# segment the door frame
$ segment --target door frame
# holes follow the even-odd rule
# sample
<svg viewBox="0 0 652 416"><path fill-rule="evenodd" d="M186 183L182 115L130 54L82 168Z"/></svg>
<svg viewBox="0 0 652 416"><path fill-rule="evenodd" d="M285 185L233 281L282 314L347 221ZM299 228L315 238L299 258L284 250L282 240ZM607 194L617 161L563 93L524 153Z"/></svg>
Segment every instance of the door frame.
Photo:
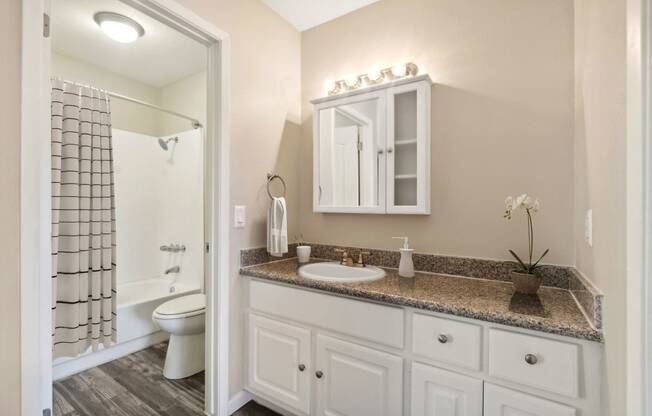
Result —
<svg viewBox="0 0 652 416"><path fill-rule="evenodd" d="M627 318L626 345L626 365L627 373L626 398L627 414L633 416L652 415L652 285L649 280L652 275L652 136L651 123L652 98L650 48L652 44L650 0L626 0L627 29L626 70L626 222L626 312Z"/></svg>
<svg viewBox="0 0 652 416"><path fill-rule="evenodd" d="M44 414L44 409L52 409L51 292L50 157L49 129L50 125L50 96L49 87L51 46L48 38L44 37L44 15L50 15L50 0L22 0L21 132L20 259L21 399L21 414L28 416ZM174 0L120 0L180 30L204 38L209 50L207 85L208 89L206 138L205 197L210 226L205 237L209 247L206 259L209 273L207 281L206 366L206 411L207 415L226 416L228 412L229 276L229 230L230 78L231 41L228 34Z"/></svg>

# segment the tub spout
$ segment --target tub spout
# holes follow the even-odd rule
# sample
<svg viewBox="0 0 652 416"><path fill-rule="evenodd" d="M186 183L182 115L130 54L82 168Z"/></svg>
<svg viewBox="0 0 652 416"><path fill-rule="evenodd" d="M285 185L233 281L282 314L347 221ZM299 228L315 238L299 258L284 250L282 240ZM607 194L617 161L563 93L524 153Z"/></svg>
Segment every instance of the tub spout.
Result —
<svg viewBox="0 0 652 416"><path fill-rule="evenodd" d="M170 268L166 270L165 270L164 274L166 275L172 273L179 273L180 271L180 267L178 266L174 266Z"/></svg>

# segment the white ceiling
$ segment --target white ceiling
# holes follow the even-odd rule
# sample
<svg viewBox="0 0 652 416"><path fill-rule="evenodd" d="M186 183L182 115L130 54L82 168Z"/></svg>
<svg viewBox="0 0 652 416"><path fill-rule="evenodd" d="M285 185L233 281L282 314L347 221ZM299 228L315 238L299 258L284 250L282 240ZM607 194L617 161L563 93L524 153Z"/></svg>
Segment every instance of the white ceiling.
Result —
<svg viewBox="0 0 652 416"><path fill-rule="evenodd" d="M264 0L262 1L275 11L298 30L303 31L337 18L341 16L368 5L374 3L379 0Z"/></svg>
<svg viewBox="0 0 652 416"><path fill-rule="evenodd" d="M193 74L200 72L206 68L207 51L205 46L141 12L136 10L117 0L52 0L52 47L55 52L104 68L109 71L155 87L161 87ZM115 12L130 17L142 25L145 31L144 36L129 44L122 44L107 37L93 20L93 15L100 11Z"/></svg>

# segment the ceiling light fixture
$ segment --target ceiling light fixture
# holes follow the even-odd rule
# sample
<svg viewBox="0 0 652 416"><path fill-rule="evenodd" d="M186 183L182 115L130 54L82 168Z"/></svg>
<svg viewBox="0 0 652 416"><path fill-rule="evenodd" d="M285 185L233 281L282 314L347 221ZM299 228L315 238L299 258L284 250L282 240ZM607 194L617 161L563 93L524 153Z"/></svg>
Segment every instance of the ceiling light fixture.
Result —
<svg viewBox="0 0 652 416"><path fill-rule="evenodd" d="M392 81L408 77L416 76L418 72L418 68L416 64L409 62L408 63L373 71L354 77L348 76L341 80L330 83L328 90L328 95L333 95L358 89L364 86L370 86L382 83L386 81Z"/></svg>
<svg viewBox="0 0 652 416"><path fill-rule="evenodd" d="M124 43L129 43L133 42L145 34L145 32L142 26L134 20L128 17L112 12L99 12L94 15L94 20L106 35L117 42Z"/></svg>

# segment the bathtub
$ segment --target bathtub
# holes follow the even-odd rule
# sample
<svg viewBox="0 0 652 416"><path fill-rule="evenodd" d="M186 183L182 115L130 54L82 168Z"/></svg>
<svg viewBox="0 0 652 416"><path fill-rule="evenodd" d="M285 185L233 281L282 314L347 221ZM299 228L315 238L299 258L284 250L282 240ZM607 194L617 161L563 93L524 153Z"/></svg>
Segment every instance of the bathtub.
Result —
<svg viewBox="0 0 652 416"><path fill-rule="evenodd" d="M95 352L89 351L75 358L58 358L53 363L53 378L57 380L127 355L163 341L170 335L159 330L152 320L152 313L161 304L171 299L201 291L200 287L181 283L177 283L168 278L159 277L157 278L117 284L117 343L109 348L101 348Z"/></svg>
<svg viewBox="0 0 652 416"><path fill-rule="evenodd" d="M152 320L152 314L159 305L171 299L200 291L199 287L173 282L169 279L160 277L152 279L124 283L117 286L117 339L118 343L129 341L158 331Z"/></svg>

